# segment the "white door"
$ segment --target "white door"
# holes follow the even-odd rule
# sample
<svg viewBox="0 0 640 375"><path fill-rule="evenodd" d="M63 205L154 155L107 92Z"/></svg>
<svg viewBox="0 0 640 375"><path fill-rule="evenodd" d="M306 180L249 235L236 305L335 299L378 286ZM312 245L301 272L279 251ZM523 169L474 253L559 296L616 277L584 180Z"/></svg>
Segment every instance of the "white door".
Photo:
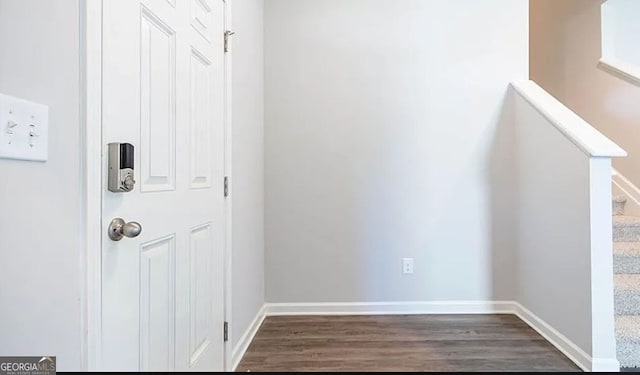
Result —
<svg viewBox="0 0 640 375"><path fill-rule="evenodd" d="M104 229L102 245L102 264L101 367L106 370L160 371L167 370L222 370L224 353L223 332L224 304L224 44L224 0L103 0L103 158L104 176L102 222ZM112 142L129 143L135 146L135 186L133 192L113 193L107 190L107 144ZM107 234L107 228L114 217L141 223L142 231L138 237L112 241Z"/></svg>

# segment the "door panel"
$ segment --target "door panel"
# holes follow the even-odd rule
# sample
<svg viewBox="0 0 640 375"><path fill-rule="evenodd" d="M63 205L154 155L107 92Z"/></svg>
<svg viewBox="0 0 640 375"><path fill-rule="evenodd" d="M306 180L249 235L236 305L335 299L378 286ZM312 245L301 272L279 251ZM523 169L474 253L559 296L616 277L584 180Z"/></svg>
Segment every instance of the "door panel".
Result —
<svg viewBox="0 0 640 375"><path fill-rule="evenodd" d="M128 193L113 193L103 188L102 224L105 229L102 250L102 367L106 370L178 371L201 370L218 371L223 369L224 267L224 57L223 46L224 24L224 0L104 0L103 5L103 181L107 181L107 143L126 142L135 145L135 189ZM111 219L118 218L141 223L143 229L139 237L113 242L105 233Z"/></svg>
<svg viewBox="0 0 640 375"><path fill-rule="evenodd" d="M174 190L175 184L175 145L176 123L175 105L176 101L176 54L175 50L176 36L174 31L157 16L145 7L142 7L141 16L140 76L141 99L141 140L140 147L142 151L140 156L141 162L140 186L142 191L163 191Z"/></svg>
<svg viewBox="0 0 640 375"><path fill-rule="evenodd" d="M201 53L195 49L191 49L191 64L190 99L191 104L190 111L191 141L191 187L196 189L199 188L211 188L212 162L210 135L211 135L210 129L211 111L210 104L212 100L210 93L211 62Z"/></svg>
<svg viewBox="0 0 640 375"><path fill-rule="evenodd" d="M174 333L175 275L175 236L173 235L141 245L140 260L140 369L147 371L161 371L173 368L175 339Z"/></svg>
<svg viewBox="0 0 640 375"><path fill-rule="evenodd" d="M211 344L214 338L209 336L212 331L212 322L210 318L212 312L213 300L211 271L210 267L212 258L209 249L212 248L212 229L210 223L205 225L195 228L191 231L191 237L190 292L189 308L190 316L190 365L196 364Z"/></svg>
<svg viewBox="0 0 640 375"><path fill-rule="evenodd" d="M215 15L207 2L203 0L191 0L191 24L196 31L206 40L210 42L213 38L214 29Z"/></svg>

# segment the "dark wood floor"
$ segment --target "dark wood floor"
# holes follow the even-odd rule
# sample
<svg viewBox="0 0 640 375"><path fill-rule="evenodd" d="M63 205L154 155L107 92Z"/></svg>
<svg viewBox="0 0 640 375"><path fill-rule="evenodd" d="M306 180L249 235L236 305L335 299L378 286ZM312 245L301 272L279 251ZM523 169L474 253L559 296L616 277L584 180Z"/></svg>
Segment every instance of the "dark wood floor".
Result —
<svg viewBox="0 0 640 375"><path fill-rule="evenodd" d="M513 315L430 315L426 316L367 316L267 317L238 367L239 372L252 371L434 371L483 371L487 372L510 371L553 371L574 372L581 371L576 366L530 327Z"/></svg>

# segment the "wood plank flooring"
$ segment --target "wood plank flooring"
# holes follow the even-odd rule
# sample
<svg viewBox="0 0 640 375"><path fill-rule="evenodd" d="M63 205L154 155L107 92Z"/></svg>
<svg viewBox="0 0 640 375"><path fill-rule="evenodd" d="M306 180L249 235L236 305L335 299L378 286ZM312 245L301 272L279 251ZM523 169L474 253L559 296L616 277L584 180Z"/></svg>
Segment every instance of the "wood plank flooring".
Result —
<svg viewBox="0 0 640 375"><path fill-rule="evenodd" d="M254 371L282 372L291 371L368 371L456 371L460 372L479 371L492 372L513 371L577 372L581 370L520 319L512 315L436 315L414 316L317 316L267 317L237 369L239 372Z"/></svg>

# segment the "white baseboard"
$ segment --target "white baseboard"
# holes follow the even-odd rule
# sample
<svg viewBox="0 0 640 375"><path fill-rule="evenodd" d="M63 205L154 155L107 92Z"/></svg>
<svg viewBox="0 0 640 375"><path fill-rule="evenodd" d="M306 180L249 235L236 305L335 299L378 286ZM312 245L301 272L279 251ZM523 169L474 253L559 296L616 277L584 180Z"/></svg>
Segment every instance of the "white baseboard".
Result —
<svg viewBox="0 0 640 375"><path fill-rule="evenodd" d="M361 303L267 303L267 316L306 315L386 315L451 314L495 314L504 313L508 314L513 313L512 302L508 301L456 301L452 302L383 302Z"/></svg>
<svg viewBox="0 0 640 375"><path fill-rule="evenodd" d="M265 303L256 315L254 319L247 329L241 337L239 341L234 347L232 351L232 362L231 371L235 372L239 364L254 338L267 315L266 314L267 307Z"/></svg>
<svg viewBox="0 0 640 375"><path fill-rule="evenodd" d="M233 370L234 372L266 316L290 316L313 315L323 316L332 315L415 315L450 314L512 314L517 316L543 337L584 371L600 371L615 372L619 371L619 363L615 358L611 359L605 358L592 359L587 353L545 321L517 302L513 301L445 301L441 302L389 302L367 303L266 303L258 313L256 317L233 350Z"/></svg>
<svg viewBox="0 0 640 375"><path fill-rule="evenodd" d="M612 176L612 180L615 187L619 189L622 193L626 195L628 199L626 206L626 214L632 216L640 216L640 188L639 188L623 175L614 168Z"/></svg>
<svg viewBox="0 0 640 375"><path fill-rule="evenodd" d="M584 371L588 372L592 370L593 362L591 356L585 352L574 343L546 322L518 303L514 301L513 306L513 313L530 326Z"/></svg>
<svg viewBox="0 0 640 375"><path fill-rule="evenodd" d="M620 362L616 359L602 359L594 358L592 361L592 372L620 372Z"/></svg>

